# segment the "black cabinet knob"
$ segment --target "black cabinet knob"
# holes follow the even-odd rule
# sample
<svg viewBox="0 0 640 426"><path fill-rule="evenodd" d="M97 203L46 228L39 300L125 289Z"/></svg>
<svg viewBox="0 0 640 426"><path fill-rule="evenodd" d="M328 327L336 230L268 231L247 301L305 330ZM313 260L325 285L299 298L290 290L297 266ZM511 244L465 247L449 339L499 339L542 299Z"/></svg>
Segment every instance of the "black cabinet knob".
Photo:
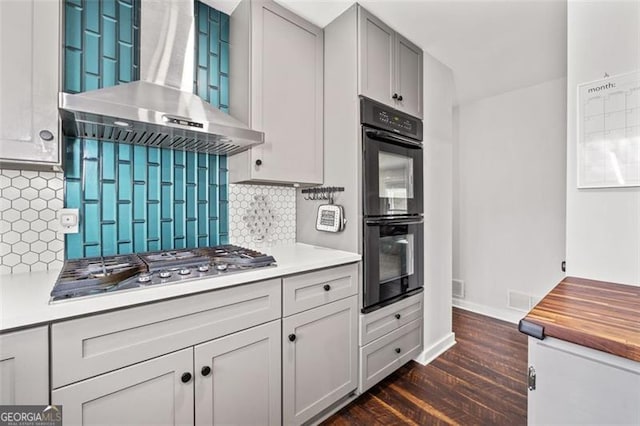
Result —
<svg viewBox="0 0 640 426"><path fill-rule="evenodd" d="M181 375L181 380L183 383L187 383L191 380L192 376L191 373L187 372L186 372Z"/></svg>
<svg viewBox="0 0 640 426"><path fill-rule="evenodd" d="M54 138L54 136L51 131L47 130L42 130L39 132L39 136L42 140L47 141L52 141Z"/></svg>
<svg viewBox="0 0 640 426"><path fill-rule="evenodd" d="M257 159L255 162L256 166L260 166L262 165L262 161L261 159Z"/></svg>
<svg viewBox="0 0 640 426"><path fill-rule="evenodd" d="M396 348L395 351L397 354L401 353L401 348Z"/></svg>
<svg viewBox="0 0 640 426"><path fill-rule="evenodd" d="M208 366L204 366L203 368L202 366L201 372L202 376L206 377L207 376L211 373L211 368Z"/></svg>
<svg viewBox="0 0 640 426"><path fill-rule="evenodd" d="M331 290L331 286L329 284L325 284L323 287L323 288L325 291L329 291Z"/></svg>
<svg viewBox="0 0 640 426"><path fill-rule="evenodd" d="M296 335L294 334L289 334L288 337L289 341L294 342L296 339Z"/></svg>
<svg viewBox="0 0 640 426"><path fill-rule="evenodd" d="M398 319L402 318L401 317L401 314L397 313L396 315L395 313L395 318Z"/></svg>
<svg viewBox="0 0 640 426"><path fill-rule="evenodd" d="M403 99L403 98L400 94L397 99L398 101L402 101Z"/></svg>
<svg viewBox="0 0 640 426"><path fill-rule="evenodd" d="M398 94L396 93L394 93L392 97L392 99L398 99Z"/></svg>

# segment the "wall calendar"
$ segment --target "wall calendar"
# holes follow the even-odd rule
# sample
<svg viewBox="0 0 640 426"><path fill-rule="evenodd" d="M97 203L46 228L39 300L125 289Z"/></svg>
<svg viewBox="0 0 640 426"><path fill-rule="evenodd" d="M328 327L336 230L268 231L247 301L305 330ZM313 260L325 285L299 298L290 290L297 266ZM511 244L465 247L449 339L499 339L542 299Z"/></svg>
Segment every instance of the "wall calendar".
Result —
<svg viewBox="0 0 640 426"><path fill-rule="evenodd" d="M578 188L596 188L640 186L640 71L609 77L604 79L578 85L578 111L577 184Z"/></svg>

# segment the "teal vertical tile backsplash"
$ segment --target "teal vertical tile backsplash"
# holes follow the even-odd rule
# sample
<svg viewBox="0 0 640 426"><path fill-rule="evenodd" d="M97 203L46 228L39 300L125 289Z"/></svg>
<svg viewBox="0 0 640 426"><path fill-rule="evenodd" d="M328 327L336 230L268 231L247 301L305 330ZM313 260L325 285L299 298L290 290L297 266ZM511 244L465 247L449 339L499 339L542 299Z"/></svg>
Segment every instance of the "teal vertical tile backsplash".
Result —
<svg viewBox="0 0 640 426"><path fill-rule="evenodd" d="M73 258L224 244L228 242L228 220L227 157L107 142L86 139L66 139L65 207L80 209L81 219L80 233L65 236L66 258ZM139 32L140 0L65 0L64 91L75 93L132 81L139 78ZM229 16L196 1L196 72L194 78L194 92L215 106L228 113L228 54Z"/></svg>
<svg viewBox="0 0 640 426"><path fill-rule="evenodd" d="M228 100L229 56L229 16L197 1L195 4L196 24L197 29L196 34L196 74L194 92L204 99L217 106L227 113L229 109Z"/></svg>

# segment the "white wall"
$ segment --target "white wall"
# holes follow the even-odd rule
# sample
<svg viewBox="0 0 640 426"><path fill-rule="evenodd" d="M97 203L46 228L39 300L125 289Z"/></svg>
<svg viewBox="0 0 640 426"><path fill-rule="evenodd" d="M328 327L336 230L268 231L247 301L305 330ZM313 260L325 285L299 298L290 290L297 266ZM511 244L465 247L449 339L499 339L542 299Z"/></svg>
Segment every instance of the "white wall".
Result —
<svg viewBox="0 0 640 426"><path fill-rule="evenodd" d="M613 75L640 70L640 1L612 1L588 2L570 1L568 7L568 97L567 118L568 122L567 171L567 275L631 284L640 285L640 188L576 190L576 113L577 85L583 83L603 78L605 72Z"/></svg>
<svg viewBox="0 0 640 426"><path fill-rule="evenodd" d="M525 313L508 308L508 291L513 290L533 296L543 296L564 276L561 266L565 253L566 80L562 78L513 91L458 107L456 113L458 135L454 155L455 196L454 205L454 277L465 282L466 296L459 304L477 311L516 322Z"/></svg>
<svg viewBox="0 0 640 426"><path fill-rule="evenodd" d="M425 52L424 57L424 159L424 182L425 250L424 343L425 351L416 359L425 364L454 343L454 336L452 332L451 306L452 250L452 170L453 124L452 114L455 90L452 70Z"/></svg>

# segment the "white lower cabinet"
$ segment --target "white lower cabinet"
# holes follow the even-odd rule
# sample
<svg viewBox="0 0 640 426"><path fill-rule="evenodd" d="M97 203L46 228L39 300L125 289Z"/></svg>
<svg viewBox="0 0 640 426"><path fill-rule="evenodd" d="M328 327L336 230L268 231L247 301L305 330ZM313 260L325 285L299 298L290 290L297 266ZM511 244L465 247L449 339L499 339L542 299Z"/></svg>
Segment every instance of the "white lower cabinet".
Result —
<svg viewBox="0 0 640 426"><path fill-rule="evenodd" d="M250 284L58 323L51 327L52 403L63 405L64 425L128 424L171 425L262 425L299 424L314 420L358 388L358 315L357 266L349 265L289 277ZM282 319L283 284L287 289L284 312L297 312ZM47 329L43 327L43 351L46 362ZM42 372L47 390L48 373ZM0 363L0 373L8 369Z"/></svg>
<svg viewBox="0 0 640 426"><path fill-rule="evenodd" d="M199 345L195 347L195 366L196 370L195 391L195 425L279 425L281 421L281 324L278 320Z"/></svg>
<svg viewBox="0 0 640 426"><path fill-rule="evenodd" d="M52 391L52 403L63 405L64 425L121 425L125 424L172 425L193 425L193 349L189 348L166 355Z"/></svg>
<svg viewBox="0 0 640 426"><path fill-rule="evenodd" d="M530 369L528 400L528 425L566 424L581 425L612 425L616 424L633 425L640 425L640 362L635 361L557 339L547 337L542 341L529 336L528 352Z"/></svg>
<svg viewBox="0 0 640 426"><path fill-rule="evenodd" d="M361 364L360 373L360 391L364 392L396 370L419 354L422 350L422 317L409 323L361 348L360 353L360 360Z"/></svg>
<svg viewBox="0 0 640 426"><path fill-rule="evenodd" d="M312 418L353 391L357 389L357 351L358 327L357 296L353 296L296 314L283 319L282 347L283 369L283 415L284 425L300 424Z"/></svg>
<svg viewBox="0 0 640 426"><path fill-rule="evenodd" d="M64 425L132 424L167 425L193 425L195 420L196 425L278 425L281 421L281 365L280 361L281 327L280 319L275 321L111 372L54 390L52 394L53 404L63 404Z"/></svg>
<svg viewBox="0 0 640 426"><path fill-rule="evenodd" d="M37 405L48 404L49 400L48 336L48 327L44 326L0 335L0 405Z"/></svg>
<svg viewBox="0 0 640 426"><path fill-rule="evenodd" d="M420 293L383 307L375 311L360 315L359 393L363 393L419 354L423 348L423 303L424 293Z"/></svg>

